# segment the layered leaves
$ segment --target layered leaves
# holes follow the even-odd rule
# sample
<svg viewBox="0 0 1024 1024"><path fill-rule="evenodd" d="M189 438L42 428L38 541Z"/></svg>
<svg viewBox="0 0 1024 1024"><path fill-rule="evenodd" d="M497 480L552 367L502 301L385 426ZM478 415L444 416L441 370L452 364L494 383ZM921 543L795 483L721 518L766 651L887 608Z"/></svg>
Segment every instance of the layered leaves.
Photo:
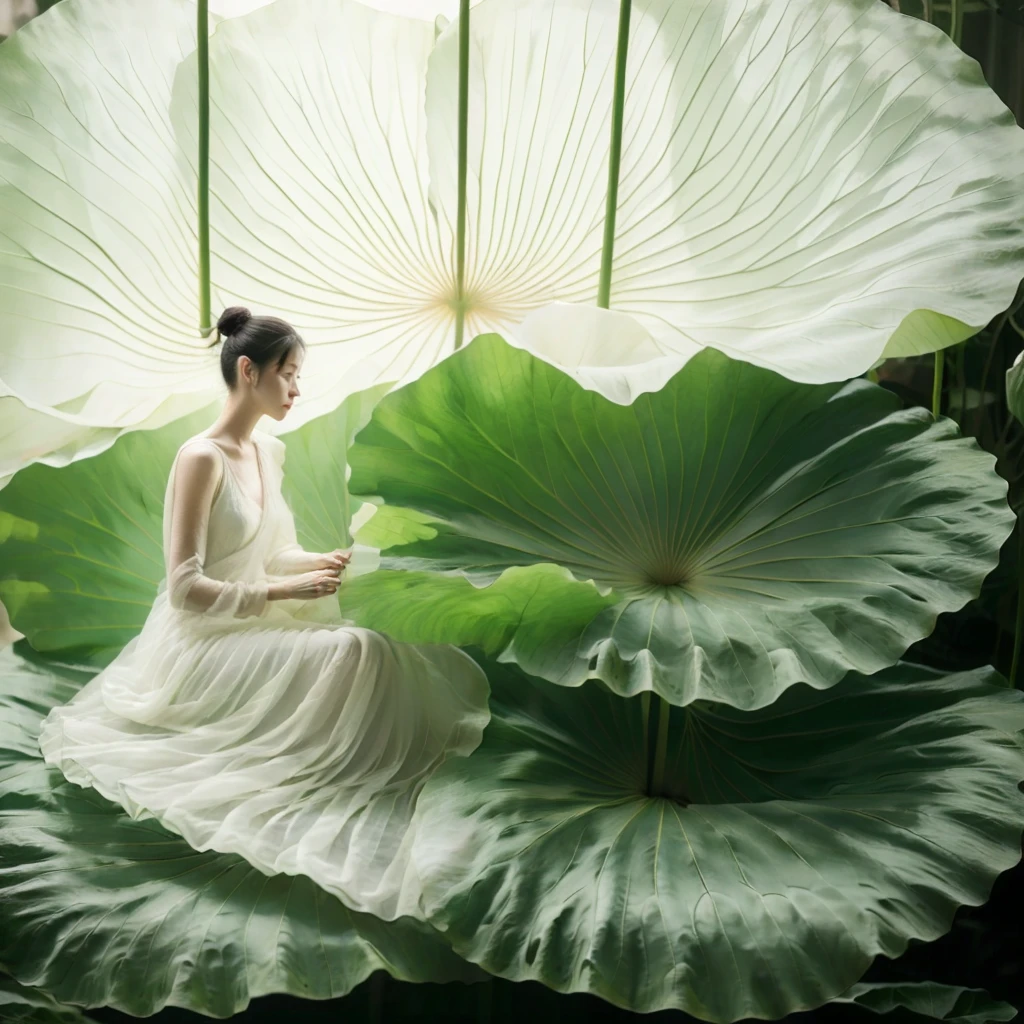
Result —
<svg viewBox="0 0 1024 1024"><path fill-rule="evenodd" d="M210 407L157 430L129 432L102 454L59 468L36 464L21 471L0 494L0 596L16 629L25 634L34 648L93 665L105 665L141 630L164 573L162 518L167 480L177 447L189 437L206 429L217 415ZM299 541L309 550L328 551L349 545L349 525L360 504L347 496L347 442L368 417L380 390L352 395L335 411L286 436L285 493L294 510Z"/></svg>
<svg viewBox="0 0 1024 1024"><path fill-rule="evenodd" d="M9 649L0 653L0 882L4 895L0 918L0 964L24 984L43 987L58 1000L86 1006L107 1005L143 1017L171 1004L222 1018L241 1011L255 996L277 991L319 1000L344 995L378 968L407 981L473 980L478 973L453 955L444 940L422 923L403 918L391 923L351 911L304 876L264 875L238 856L197 851L151 818L134 819L89 788L77 787L44 763L35 743L40 724L51 706L66 702L89 677L89 671L26 659Z"/></svg>
<svg viewBox="0 0 1024 1024"><path fill-rule="evenodd" d="M663 356L681 362L696 347L711 345L801 380L831 381L863 372L882 355L926 351L956 342L1004 308L1022 272L1024 136L970 61L938 30L863 0L836 6L820 0L635 0L630 29L612 304L639 317ZM108 444L120 431L159 424L205 404L217 390L216 358L199 335L196 267L194 7L185 0L167 0L154 16L132 0L71 1L56 6L0 47L0 335L0 479L32 459L60 462ZM457 23L443 28L345 0L280 0L221 23L212 37L212 218L215 303L243 302L291 318L311 343L308 398L287 427L334 408L346 395L384 381L409 380L453 350L455 292ZM595 300L604 222L618 7L615 0L485 0L473 10L469 91L467 333L511 327L546 303Z"/></svg>
<svg viewBox="0 0 1024 1024"><path fill-rule="evenodd" d="M852 675L827 693L794 686L771 707L749 713L705 702L672 710L662 798L645 795L649 746L642 700L624 699L593 683L573 692L528 679L516 670L490 665L493 719L473 759L446 764L422 791L415 857L425 884L425 909L461 954L503 978L541 981L560 992L589 991L621 1006L643 1012L674 1007L711 1021L780 1017L844 994L877 955L898 956L911 938L930 940L948 930L957 906L983 903L997 874L1019 861L1024 799L1017 786L1024 777L1024 698L988 669L949 676L928 668L903 664L870 677Z"/></svg>
<svg viewBox="0 0 1024 1024"><path fill-rule="evenodd" d="M570 686L595 675L624 696L652 690L679 705L706 698L746 708L763 707L796 681L827 688L851 670L870 673L893 663L914 641L929 634L939 612L957 609L976 594L1014 523L993 459L947 420L936 422L922 409L901 410L895 396L862 380L842 385L805 386L709 349L696 356L661 390L622 406L580 386L573 377L488 335L381 402L349 451L352 490L427 516L419 538L388 550L383 568L409 570L401 602L379 597L399 585L386 572L362 579L345 597L347 609L363 623L409 641L478 643L536 675ZM559 613L532 596L537 581L526 568L554 562L587 587L564 595ZM512 601L501 638L476 612L492 585Z"/></svg>
<svg viewBox="0 0 1024 1024"><path fill-rule="evenodd" d="M928 982L915 983L861 983L831 1002L851 1004L884 1016L891 1024L911 1024L931 1020L939 1020L955 1024L987 1024L1012 1020L1017 1016L1017 1011L1009 1004L995 1000L986 990Z"/></svg>
<svg viewBox="0 0 1024 1024"><path fill-rule="evenodd" d="M60 1004L44 991L23 986L8 976L0 975L0 1017L9 1024L96 1024L93 1020L87 1017L75 1007Z"/></svg>

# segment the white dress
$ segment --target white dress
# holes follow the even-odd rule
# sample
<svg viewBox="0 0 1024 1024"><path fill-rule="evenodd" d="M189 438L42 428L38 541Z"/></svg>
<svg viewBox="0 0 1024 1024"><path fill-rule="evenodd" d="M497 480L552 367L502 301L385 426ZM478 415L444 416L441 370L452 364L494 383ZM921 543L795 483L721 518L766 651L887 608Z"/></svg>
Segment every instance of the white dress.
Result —
<svg viewBox="0 0 1024 1024"><path fill-rule="evenodd" d="M352 908L390 920L404 914L419 916L417 880L410 859L412 814L419 791L435 767L450 756L466 756L477 747L489 718L487 679L474 661L455 647L404 645L342 621L336 599L266 601L267 581L311 568L311 555L298 547L292 515L280 492L285 446L275 437L254 433L264 495L262 508L245 493L221 448L202 434L185 443L212 446L223 460L217 491L194 541L194 556L169 569L141 633L67 704L53 708L42 725L39 742L43 757L75 784L93 787L136 818L154 817L196 849L238 853L265 874L305 874ZM164 509L164 552L169 552L177 456L169 478Z"/></svg>

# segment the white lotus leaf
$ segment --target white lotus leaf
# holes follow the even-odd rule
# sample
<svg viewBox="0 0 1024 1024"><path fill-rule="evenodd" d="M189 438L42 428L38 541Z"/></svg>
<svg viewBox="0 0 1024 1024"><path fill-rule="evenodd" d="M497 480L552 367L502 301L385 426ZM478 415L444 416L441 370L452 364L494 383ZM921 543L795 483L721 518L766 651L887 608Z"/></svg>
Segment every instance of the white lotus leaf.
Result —
<svg viewBox="0 0 1024 1024"><path fill-rule="evenodd" d="M109 444L120 430L143 424L174 395L192 408L207 404L216 391L216 361L198 332L194 177L188 161L174 146L168 107L177 64L195 47L195 7L184 0L142 5L122 0L61 3L0 46L0 380L0 476L42 454L80 447L88 451L105 432ZM21 424L13 398L20 398L29 407ZM59 423L44 422L49 409Z"/></svg>
<svg viewBox="0 0 1024 1024"><path fill-rule="evenodd" d="M460 6L460 0L362 0L362 2L373 8L390 13L435 22L439 18L449 21L458 17ZM470 0L470 8L475 7L482 0Z"/></svg>
<svg viewBox="0 0 1024 1024"><path fill-rule="evenodd" d="M383 13L350 0L275 2L248 16L223 22L211 40L211 86L216 137L211 166L214 274L225 291L252 308L272 309L296 324L310 346L303 372L303 394L284 427L292 429L357 391L426 370L451 349L452 312L441 300L452 281L428 205L423 84L435 34L432 23ZM196 87L191 65L184 65L178 80L174 110L181 146L189 152L194 148Z"/></svg>
<svg viewBox="0 0 1024 1024"><path fill-rule="evenodd" d="M236 17L244 15L269 3L272 0L208 0L208 10L211 15L223 17Z"/></svg>
<svg viewBox="0 0 1024 1024"><path fill-rule="evenodd" d="M1008 304L1024 271L1024 132L984 81L979 67L935 27L895 13L875 0L759 0L635 0L632 14L611 305L638 317L666 353L707 345L806 382L838 381L864 372L882 356L932 351L962 340ZM605 0L489 0L471 18L468 238L471 298L503 328L547 300L594 302L604 221L616 2ZM433 195L445 223L453 222L456 196L456 32L451 25L432 55L427 97Z"/></svg>
<svg viewBox="0 0 1024 1024"><path fill-rule="evenodd" d="M388 13L435 22L438 17L450 20L458 16L460 4L459 0L361 0L368 6ZM226 17L237 17L267 5L273 0L210 0L209 7L210 13ZM481 0L471 0L471 7L476 6Z"/></svg>
<svg viewBox="0 0 1024 1024"><path fill-rule="evenodd" d="M522 322L508 331L504 339L517 347L524 348L567 373L589 390L596 391L618 404L630 405L639 394L660 391L688 359L700 350L700 346L681 344L678 351L666 353L655 341L648 330L629 314L577 303L552 303L529 313Z"/></svg>
<svg viewBox="0 0 1024 1024"><path fill-rule="evenodd" d="M935 28L898 15L873 0L635 0L630 40L612 306L637 318L667 358L709 345L803 381L839 380L862 372L887 353L924 351L956 341L1006 306L1024 268L1024 136L971 61ZM211 41L213 108L212 200L215 307L235 301L291 318L311 344L303 400L285 426L289 430L374 383L412 380L454 347L458 25L435 29L432 3L412 19L345 0L278 0L220 24ZM129 0L68 0L0 50L0 331L11 339L0 358L0 375L12 393L38 407L86 417L90 429L139 427L170 394L207 402L217 369L196 328L195 221L196 102L193 5L183 0L143 8ZM471 17L466 341L479 332L510 329L542 305L595 302L604 223L618 4L615 0L482 0Z"/></svg>
<svg viewBox="0 0 1024 1024"><path fill-rule="evenodd" d="M26 462L40 462L53 466L63 466L79 458L99 453L109 447L124 429L104 423L102 416L82 416L27 402L16 396L0 380L0 490ZM131 429L155 429L193 411L195 402L204 394L208 403L216 390L195 393L171 394L155 404L145 419L134 425Z"/></svg>

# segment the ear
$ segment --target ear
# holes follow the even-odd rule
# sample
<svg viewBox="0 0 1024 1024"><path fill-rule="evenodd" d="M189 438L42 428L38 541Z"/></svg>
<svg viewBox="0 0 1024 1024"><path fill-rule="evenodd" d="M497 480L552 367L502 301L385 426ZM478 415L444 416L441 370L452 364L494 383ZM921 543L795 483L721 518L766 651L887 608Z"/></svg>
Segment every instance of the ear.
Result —
<svg viewBox="0 0 1024 1024"><path fill-rule="evenodd" d="M248 356L242 355L238 357L237 366L239 379L248 384L255 386L258 381L258 368Z"/></svg>

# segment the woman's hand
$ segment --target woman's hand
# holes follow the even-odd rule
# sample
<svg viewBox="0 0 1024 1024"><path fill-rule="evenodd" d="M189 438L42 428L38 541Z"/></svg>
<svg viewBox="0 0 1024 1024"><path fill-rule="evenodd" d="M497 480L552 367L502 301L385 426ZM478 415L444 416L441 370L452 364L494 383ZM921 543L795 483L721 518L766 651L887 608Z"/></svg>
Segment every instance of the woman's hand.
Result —
<svg viewBox="0 0 1024 1024"><path fill-rule="evenodd" d="M346 567L351 558L352 554L351 550L337 549L331 552L317 555L317 562L315 567L318 569L335 569L340 572Z"/></svg>
<svg viewBox="0 0 1024 1024"><path fill-rule="evenodd" d="M292 599L309 600L336 594L340 581L341 569L331 568L323 568L275 582L268 587L268 600Z"/></svg>

